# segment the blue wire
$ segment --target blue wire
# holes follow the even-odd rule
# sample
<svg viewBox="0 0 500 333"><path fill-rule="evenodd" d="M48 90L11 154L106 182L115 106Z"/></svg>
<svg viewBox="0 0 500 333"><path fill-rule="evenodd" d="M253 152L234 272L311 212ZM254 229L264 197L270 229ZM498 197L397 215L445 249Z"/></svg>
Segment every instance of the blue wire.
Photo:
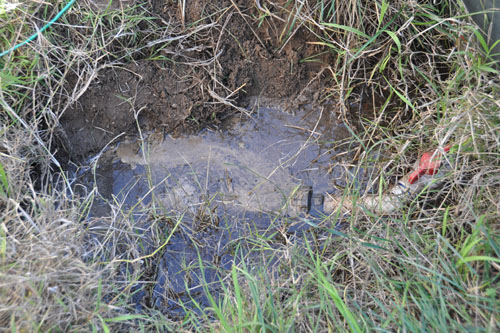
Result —
<svg viewBox="0 0 500 333"><path fill-rule="evenodd" d="M38 35L42 33L60 18L72 5L76 0L70 0L58 14L37 32L30 36L29 38L22 42L7 50L0 53L0 58L12 52L26 44L30 43L32 41L38 37Z"/></svg>

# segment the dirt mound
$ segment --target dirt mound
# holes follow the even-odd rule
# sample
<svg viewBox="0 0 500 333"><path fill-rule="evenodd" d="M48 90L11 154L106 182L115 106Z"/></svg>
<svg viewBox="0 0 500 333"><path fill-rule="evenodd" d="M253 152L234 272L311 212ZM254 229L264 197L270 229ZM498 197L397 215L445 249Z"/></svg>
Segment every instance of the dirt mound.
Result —
<svg viewBox="0 0 500 333"><path fill-rule="evenodd" d="M260 96L279 101L284 109L298 108L303 104L325 103L328 79L322 71L332 59L320 46L309 43L318 40L305 26L296 26L287 20L291 7L272 7L269 12L282 20L261 18L253 3L245 1L215 1L197 0L189 3L184 10L175 4L162 1L154 1L152 7L154 13L158 13L158 22L172 26L171 35L163 45L151 47L149 52L156 55L154 60L143 59L123 65L103 69L81 97L60 119L69 142L69 153L73 156L85 156L101 149L112 139L121 133L133 135L138 125L144 130L153 130L176 134L196 131L208 125L217 126L223 118L240 107L249 107L249 97Z"/></svg>

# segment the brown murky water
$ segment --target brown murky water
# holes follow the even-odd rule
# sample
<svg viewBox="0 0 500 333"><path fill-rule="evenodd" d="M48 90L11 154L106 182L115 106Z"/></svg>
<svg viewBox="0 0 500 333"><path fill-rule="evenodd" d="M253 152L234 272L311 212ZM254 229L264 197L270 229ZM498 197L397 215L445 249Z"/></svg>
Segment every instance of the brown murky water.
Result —
<svg viewBox="0 0 500 333"><path fill-rule="evenodd" d="M105 153L97 167L97 187L104 199L113 197L125 207L133 207L137 222L148 218L141 215L142 208L154 205L156 213L171 217L182 218L182 223L156 262L155 285L150 295L144 290L137 292L137 303L149 299L148 305L163 309L170 314L183 315L181 303L189 304L191 299L206 305L208 301L204 296L203 283L214 284L238 260L235 248L248 260L251 246L244 237L257 233L270 236L279 226L291 232L307 229L308 225L302 221L314 207L321 207L322 194L333 189L333 183L342 177L342 170L337 167L332 168L332 159L337 153L333 148L337 136L335 119L329 119L333 113L309 110L290 114L267 108L261 108L250 117L243 115L226 120L225 130L215 131L206 130L199 135L176 138L169 137L122 143ZM105 214L106 203L102 201L94 207L93 216ZM199 258L203 259L204 269L200 271Z"/></svg>
<svg viewBox="0 0 500 333"><path fill-rule="evenodd" d="M138 202L142 205L149 205L152 193L164 211L180 214L195 212L210 200L212 205L226 213L251 212L297 216L307 210L306 204L307 198L299 197L311 186L315 193L323 193L332 189L331 182L341 176L340 170L331 167L331 159L336 153L332 148L334 140L334 119L328 119L329 115L320 111L303 112L293 115L263 107L250 118L243 115L228 120L226 125L231 129L219 131L206 131L199 135L177 138L167 137L160 139L120 143L116 148L108 152L108 163L99 164L98 172L104 180L98 189L105 197L112 194L132 206Z"/></svg>

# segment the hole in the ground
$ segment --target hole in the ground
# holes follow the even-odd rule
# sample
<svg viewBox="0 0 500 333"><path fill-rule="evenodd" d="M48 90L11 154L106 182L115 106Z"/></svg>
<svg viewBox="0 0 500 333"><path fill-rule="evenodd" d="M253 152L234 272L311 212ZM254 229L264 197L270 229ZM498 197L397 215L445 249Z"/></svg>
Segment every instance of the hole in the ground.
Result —
<svg viewBox="0 0 500 333"><path fill-rule="evenodd" d="M292 114L268 107L256 107L250 117L242 114L227 118L218 131L206 130L199 134L174 138L153 133L139 140L121 142L101 154L97 162L95 183L101 198L94 203L89 229L102 227L102 217L112 216L112 210L118 209L135 222L133 229L142 235L143 246L138 250L142 255L154 251L155 234L151 231L158 217L169 221L169 226L161 228L167 238L172 231L170 241L155 257L150 278L155 284L148 292L135 292L138 305L148 299L148 305L161 309L169 314L182 316L184 310L180 303L193 309L192 300L209 307L204 286L211 286L210 292L218 295L218 281L229 273L232 265L243 259L261 262L262 258L252 258L252 249L256 238L266 238L281 233L290 236L307 231L310 227L305 218L321 223L322 196L348 177L343 166L332 163L339 151L334 147L347 133L339 128L333 113L323 109L305 108ZM199 258L204 266L203 271L199 266Z"/></svg>

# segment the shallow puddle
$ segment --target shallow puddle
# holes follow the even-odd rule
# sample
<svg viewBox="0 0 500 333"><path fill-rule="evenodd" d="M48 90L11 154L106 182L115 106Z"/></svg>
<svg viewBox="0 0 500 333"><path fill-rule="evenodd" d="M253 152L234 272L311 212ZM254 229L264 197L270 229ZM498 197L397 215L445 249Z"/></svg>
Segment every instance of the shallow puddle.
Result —
<svg viewBox="0 0 500 333"><path fill-rule="evenodd" d="M148 205L153 194L165 210L183 214L187 212L195 213L209 202L223 213L256 212L294 217L308 211L310 202L304 193L311 194L309 189L319 194L332 190L332 180L340 178L340 170L331 168L331 158L336 154L332 148L334 140L333 122L318 111L293 115L262 107L252 118L244 116L228 120L232 127L224 131L206 131L200 135L177 138L166 137L162 139L120 143L117 148L110 152L112 163L99 164L98 174L105 180L104 185L97 188L106 197L112 194L129 205Z"/></svg>
<svg viewBox="0 0 500 333"><path fill-rule="evenodd" d="M171 314L183 315L182 304L187 304L193 299L208 306L202 283L213 284L222 277L221 272L229 270L236 260L235 249L248 259L251 245L246 243L246 235L269 235L285 223L288 233L307 229L308 225L301 218L313 212L321 215L322 195L328 191L332 191L334 182L342 177L342 169L332 167L332 159L337 153L333 148L337 136L335 122L329 113L318 111L303 111L293 115L262 107L250 117L243 115L226 120L226 130L216 131L205 130L201 135L176 138L169 137L122 143L105 153L97 167L97 188L104 199L113 197L136 215L136 220L147 221L147 215L141 216L142 211L151 212L151 206L157 214L183 221L156 262L155 284L149 305L164 309ZM104 214L98 207L105 208L105 202L94 206L93 216ZM205 266L202 271L199 266L199 257ZM145 295L144 290L136 295Z"/></svg>

